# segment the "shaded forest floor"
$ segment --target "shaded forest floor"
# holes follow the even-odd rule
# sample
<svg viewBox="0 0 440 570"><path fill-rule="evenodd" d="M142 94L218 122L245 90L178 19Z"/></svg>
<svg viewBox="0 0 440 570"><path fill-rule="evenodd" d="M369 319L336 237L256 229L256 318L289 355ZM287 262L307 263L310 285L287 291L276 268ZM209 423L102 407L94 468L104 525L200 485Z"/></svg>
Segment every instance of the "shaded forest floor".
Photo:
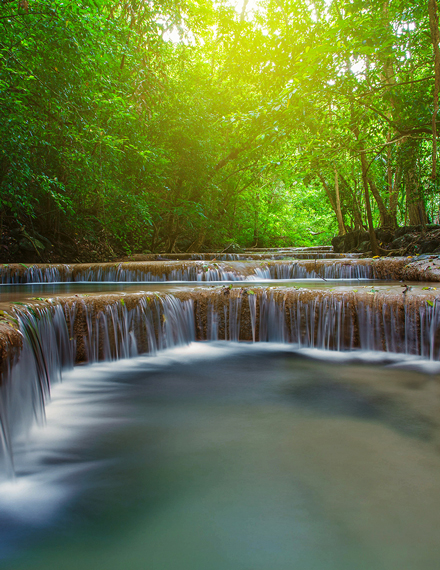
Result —
<svg viewBox="0 0 440 570"><path fill-rule="evenodd" d="M75 234L62 233L52 234L23 227L4 224L0 235L0 263L94 263L111 261L125 257L129 252L118 244L113 242L105 235L89 238ZM400 256L430 254L440 254L440 225L429 225L425 226L407 226L398 228L394 231L380 228L375 230L381 250L389 251L389 256ZM372 257L368 232L358 230L332 238L332 243L335 253L361 253L365 257ZM220 251L229 244L224 244L216 248L211 246L210 251ZM130 255L150 253L148 250L139 251L132 250ZM302 244L292 243L289 247L301 247ZM155 253L168 253L159 248Z"/></svg>
<svg viewBox="0 0 440 570"><path fill-rule="evenodd" d="M391 256L419 255L424 254L440 254L440 225L431 224L424 226L404 226L393 230L380 228L375 230L379 246ZM342 236L337 236L332 239L332 243L335 253L361 253L367 257L371 257L371 249L368 231L358 230L346 234Z"/></svg>
<svg viewBox="0 0 440 570"><path fill-rule="evenodd" d="M110 261L119 256L125 254L125 250L110 243L104 235L92 238L88 238L72 232L68 233L59 232L55 234L51 232L43 232L39 227L39 231L21 226L15 226L3 225L0 237L0 263L46 263L101 262Z"/></svg>

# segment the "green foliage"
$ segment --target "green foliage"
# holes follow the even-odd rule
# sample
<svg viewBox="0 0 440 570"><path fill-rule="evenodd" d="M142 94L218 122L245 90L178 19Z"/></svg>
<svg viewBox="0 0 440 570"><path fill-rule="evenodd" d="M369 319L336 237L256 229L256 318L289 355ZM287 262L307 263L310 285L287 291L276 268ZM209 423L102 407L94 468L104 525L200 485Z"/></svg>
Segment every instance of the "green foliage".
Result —
<svg viewBox="0 0 440 570"><path fill-rule="evenodd" d="M431 178L434 65L427 13L419 2L310 2L303 0L266 0L251 11L239 13L226 1L176 0L141 2L137 0L65 0L13 0L0 5L0 219L15 219L19 226L34 228L52 240L81 235L93 243L101 240L120 251L190 250L219 247L230 241L246 245L309 245L328 242L338 230L335 214L339 209L346 229L366 225L360 156L365 153L376 224L412 222L421 210L436 219L439 209L438 178Z"/></svg>

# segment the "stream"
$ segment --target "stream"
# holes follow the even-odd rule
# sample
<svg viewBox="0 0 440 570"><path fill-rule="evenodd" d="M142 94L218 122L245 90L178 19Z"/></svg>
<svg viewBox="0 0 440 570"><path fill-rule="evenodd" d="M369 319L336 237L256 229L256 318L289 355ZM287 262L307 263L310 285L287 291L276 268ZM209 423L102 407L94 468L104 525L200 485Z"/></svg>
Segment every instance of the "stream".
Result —
<svg viewBox="0 0 440 570"><path fill-rule="evenodd" d="M2 266L0 293L0 339L6 360L0 390L0 570L434 570L438 570L440 555L440 301L436 282L367 279L382 270L370 260L330 260L330 247L301 249L307 261L257 261L234 255L224 264L173 260L124 263L25 266ZM399 262L390 261L395 273Z"/></svg>
<svg viewBox="0 0 440 570"><path fill-rule="evenodd" d="M55 384L42 426L35 425L16 446L15 460L16 478L0 484L1 569L15 570L97 569L206 570L278 569L363 570L433 570L438 568L440 515L440 464L438 428L428 410L438 395L438 378L411 368L405 358L359 352L332 362L321 352L296 351L282 344L196 343L128 360L77 367L64 375L62 384Z"/></svg>

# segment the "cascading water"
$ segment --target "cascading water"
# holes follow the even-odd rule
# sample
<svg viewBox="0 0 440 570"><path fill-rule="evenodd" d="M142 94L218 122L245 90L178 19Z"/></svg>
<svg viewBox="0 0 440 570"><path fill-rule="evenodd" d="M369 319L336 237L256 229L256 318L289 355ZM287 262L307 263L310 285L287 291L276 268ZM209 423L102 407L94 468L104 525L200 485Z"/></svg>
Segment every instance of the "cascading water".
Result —
<svg viewBox="0 0 440 570"><path fill-rule="evenodd" d="M382 264L373 263L369 260L343 259L339 260L315 259L314 261L306 260L257 261L253 260L224 262L220 261L157 261L147 262L63 265L53 266L36 265L27 267L22 265L4 266L0 269L0 279L2 284L71 282L172 282L188 281L192 282L219 281L240 281L266 279L307 279L311 278L332 279L361 279L386 278L397 278L403 262L387 261L388 269ZM380 267L379 273L376 267Z"/></svg>
<svg viewBox="0 0 440 570"><path fill-rule="evenodd" d="M13 470L13 459L12 450L15 440L23 435L29 429L33 422L43 423L45 415L45 405L50 395L51 386L60 380L62 370L74 366L76 353L74 340L69 334L69 327L64 308L60 305L52 305L39 309L18 310L17 315L20 325L20 331L23 337L23 347L17 362L13 362L4 376L0 389L0 400L3 455L2 460L4 471L10 475Z"/></svg>
<svg viewBox="0 0 440 570"><path fill-rule="evenodd" d="M364 569L390 566L377 564L384 555L373 550L382 534L396 525L415 533L419 504L430 505L423 513L424 527L412 542L405 538L398 548L403 561L416 552L423 565L406 565L413 570L426 570L437 557L437 540L430 538L429 529L438 527L437 463L419 451L435 431L431 416L420 416L389 401L389 381L401 387L400 370L382 380L376 369L369 376L365 398L341 385L350 368L303 358L316 352L328 359L364 359L355 374L361 379L376 351L407 354L381 357L393 363L417 363L417 357L440 361L440 308L434 288L358 287L303 289L292 287L231 286L170 288L174 294L147 292L76 296L47 300L39 298L14 308L23 342L20 356L4 371L0 392L0 423L4 480L0 482L0 523L7 529L0 538L7 545L18 537L15 559L28 549L29 524L46 524L52 538L39 566L22 566L27 570L56 570L61 564L55 552L62 551L69 570L79 565L87 570L105 565L110 570L120 570L129 558L132 570L180 567L185 570L210 568L217 555L217 539L220 532L226 560L218 565L219 570L240 570L243 566L264 570L273 563L273 551L284 560L277 568L311 567L327 570L348 570L370 555ZM69 548L73 519L78 520L79 544L84 543L84 527L91 537L92 549L67 550L56 530L61 528ZM354 557L344 535L353 536L353 525L369 519L367 548L362 534ZM276 548L262 561L254 546L257 534L265 542L269 531ZM371 496L378 496L378 520L385 520L380 531L370 510ZM266 266L281 278L297 265ZM335 547L334 559L320 555L322 543ZM383 484L391 469L400 476L391 480L384 499ZM128 540L113 539L112 529L117 523ZM316 508L322 494L331 522ZM408 495L415 497L410 511L400 513ZM410 386L424 382L417 376L403 379ZM379 398L371 398L370 382L376 382ZM409 458L413 468L400 480ZM121 524L128 512L134 514L128 525ZM309 545L306 556L302 547L305 535ZM198 265L209 278L210 266ZM48 415L45 429L35 429ZM256 534L255 521L265 521ZM340 532L341 516L348 532ZM103 542L102 555L93 550ZM342 497L348 497L341 515ZM315 267L309 261L300 269ZM238 531L240 548L234 547ZM80 550L85 562L77 562ZM54 400L46 409L51 392ZM382 444L384 457L377 457ZM56 515L50 523L51 508Z"/></svg>
<svg viewBox="0 0 440 570"><path fill-rule="evenodd" d="M344 262L338 262L330 264L314 264L309 263L305 265L297 264L282 264L269 266L269 273L268 278L275 279L298 279L311 278L338 279L372 279L374 275L372 265L356 264Z"/></svg>
<svg viewBox="0 0 440 570"><path fill-rule="evenodd" d="M360 299L349 293L335 295L322 291L257 289L253 290L224 288L220 290L205 290L193 295L128 295L118 299L89 298L85 301L76 299L16 310L24 341L21 356L4 376L0 403L2 436L5 459L9 472L13 467L13 443L34 421L41 422L44 417L44 408L52 384L59 381L63 368L72 367L76 361L94 362L132 357L139 353L151 353L200 340L217 340L289 343L298 348L315 348L340 351L357 349L386 351L417 355L433 360L440 360L440 307L436 301L415 296L411 298L402 297L367 293Z"/></svg>
<svg viewBox="0 0 440 570"><path fill-rule="evenodd" d="M23 264L19 265L3 265L0 270L0 283L3 284L40 283L49 283L69 281L73 281L73 272L71 266L67 265L61 266L40 266L36 265L28 266Z"/></svg>
<svg viewBox="0 0 440 570"><path fill-rule="evenodd" d="M168 295L162 297L144 298L131 310L127 310L123 300L106 306L96 312L93 307L77 301L64 305L58 304L17 310L20 331L23 337L23 348L17 362L13 363L5 373L0 389L0 419L3 472L10 476L13 471L13 454L14 442L23 437L34 422L41 424L45 416L45 405L50 395L51 386L60 381L63 370L72 368L78 356L90 363L100 360L113 360L132 357L138 353L138 342L144 352L155 353L159 350L187 344L195 340L195 331L193 305L191 300L180 300ZM76 324L81 321L79 329Z"/></svg>

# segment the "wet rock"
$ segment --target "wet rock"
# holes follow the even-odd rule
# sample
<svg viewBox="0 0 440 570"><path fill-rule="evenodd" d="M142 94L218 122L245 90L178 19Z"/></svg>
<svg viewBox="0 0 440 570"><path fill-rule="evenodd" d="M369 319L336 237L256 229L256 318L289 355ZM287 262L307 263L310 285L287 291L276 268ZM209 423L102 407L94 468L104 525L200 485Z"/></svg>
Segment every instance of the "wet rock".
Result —
<svg viewBox="0 0 440 570"><path fill-rule="evenodd" d="M408 245L411 241L411 237L407 234L404 234L391 242L391 248L395 249L399 249L404 247Z"/></svg>
<svg viewBox="0 0 440 570"><path fill-rule="evenodd" d="M39 241L46 248L50 249L53 247L51 242L45 237L43 236L39 233L35 231L33 233L33 237L34 239Z"/></svg>
<svg viewBox="0 0 440 570"><path fill-rule="evenodd" d="M19 243L20 250L21 249L27 251L34 252L35 250L34 245L26 238L22 238Z"/></svg>
<svg viewBox="0 0 440 570"><path fill-rule="evenodd" d="M434 251L438 248L440 247L440 239L431 239L429 240L423 241L419 246L418 251L423 254L424 253L428 253Z"/></svg>
<svg viewBox="0 0 440 570"><path fill-rule="evenodd" d="M369 236L368 232L361 230L355 230L357 231L350 232L342 236L337 236L332 239L332 244L335 253L342 253L353 252L358 249L361 243L367 240L369 240Z"/></svg>
<svg viewBox="0 0 440 570"><path fill-rule="evenodd" d="M395 237L395 238L399 238L407 234L414 232L420 231L422 230L422 226L404 226L397 228L394 233Z"/></svg>
<svg viewBox="0 0 440 570"><path fill-rule="evenodd" d="M375 231L376 235L379 242L383 244L386 244L392 242L394 238L394 233L392 229L386 228L380 228L376 230Z"/></svg>
<svg viewBox="0 0 440 570"><path fill-rule="evenodd" d="M241 246L235 243L232 243L226 247L223 251L223 253L243 253L246 251Z"/></svg>
<svg viewBox="0 0 440 570"><path fill-rule="evenodd" d="M360 253L365 253L371 250L370 242L371 241L367 240L361 243L357 249L357 251L362 252Z"/></svg>
<svg viewBox="0 0 440 570"><path fill-rule="evenodd" d="M381 228L375 229L376 236L381 247L387 250L396 250L396 253L402 255L426 253L431 253L440 248L440 226L434 224L430 224L425 227L420 225L416 226L405 226L397 228L394 231L388 228ZM361 252L365 252L369 250L371 246L366 246L365 242L369 241L369 233L360 230L347 233L345 236L337 236L331 241L334 247L334 251L340 253Z"/></svg>
<svg viewBox="0 0 440 570"><path fill-rule="evenodd" d="M3 376L18 357L21 351L23 339L21 334L14 323L4 318L5 313L2 309L0 312L0 386L3 381Z"/></svg>

